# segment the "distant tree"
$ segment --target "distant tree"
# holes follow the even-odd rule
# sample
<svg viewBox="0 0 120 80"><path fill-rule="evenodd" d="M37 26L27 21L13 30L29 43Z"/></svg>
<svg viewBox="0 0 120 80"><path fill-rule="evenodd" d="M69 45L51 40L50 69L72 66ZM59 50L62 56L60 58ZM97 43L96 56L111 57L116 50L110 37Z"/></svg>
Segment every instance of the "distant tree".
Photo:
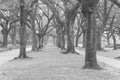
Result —
<svg viewBox="0 0 120 80"><path fill-rule="evenodd" d="M79 41L79 39L83 32L81 28L82 25L83 27L83 20L79 18L81 17L79 16L77 16L77 24L76 22L77 26L75 26L75 30L77 31L76 34L76 40L75 38L76 42L75 40L75 46L78 47Z"/></svg>
<svg viewBox="0 0 120 80"><path fill-rule="evenodd" d="M113 41L113 49L116 50L117 48L116 40L115 33L115 29L117 29L112 26L114 26L115 16L115 14L112 18L110 25L111 37L112 35Z"/></svg>
<svg viewBox="0 0 120 80"><path fill-rule="evenodd" d="M35 0L32 2L30 7L33 8L31 14L30 12L31 23L32 37L32 49L33 51L37 50L37 38L35 25L35 21L37 12L38 0Z"/></svg>
<svg viewBox="0 0 120 80"><path fill-rule="evenodd" d="M7 47L8 43L8 35L10 31L11 28L8 27L9 21L10 20L6 20L4 21L6 22L1 24L2 30L1 30L3 37L3 42L2 47Z"/></svg>
<svg viewBox="0 0 120 80"><path fill-rule="evenodd" d="M114 5L112 4L111 3L109 9L108 6L108 1L106 0L104 0L104 4L100 6L103 6L103 9L99 9L101 8L99 5L98 10L99 11L97 11L99 15L101 15L103 16L99 16L99 18L98 19L103 23L97 27L97 34L96 37L97 35L96 46L97 50L102 50L102 43L101 45L102 36L104 32L104 30L106 26L110 16L111 11Z"/></svg>
<svg viewBox="0 0 120 80"><path fill-rule="evenodd" d="M56 43L58 48L65 49L65 35L66 27L65 29L66 24L63 17L64 17L64 15L63 13L61 18L61 12L64 11L64 8L61 7L60 4L54 2L54 0L49 0L51 1L47 0L41 0L43 3L49 7L51 11L54 16L53 22L54 22L55 27L57 35Z"/></svg>

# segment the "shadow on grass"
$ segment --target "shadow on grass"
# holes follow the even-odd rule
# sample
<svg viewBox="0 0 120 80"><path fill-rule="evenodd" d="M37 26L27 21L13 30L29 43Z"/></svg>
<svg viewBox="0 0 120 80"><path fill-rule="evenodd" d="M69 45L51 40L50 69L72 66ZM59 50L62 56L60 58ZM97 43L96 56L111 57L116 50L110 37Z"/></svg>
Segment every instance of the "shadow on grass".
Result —
<svg viewBox="0 0 120 80"><path fill-rule="evenodd" d="M115 58L114 59L120 60L120 56Z"/></svg>

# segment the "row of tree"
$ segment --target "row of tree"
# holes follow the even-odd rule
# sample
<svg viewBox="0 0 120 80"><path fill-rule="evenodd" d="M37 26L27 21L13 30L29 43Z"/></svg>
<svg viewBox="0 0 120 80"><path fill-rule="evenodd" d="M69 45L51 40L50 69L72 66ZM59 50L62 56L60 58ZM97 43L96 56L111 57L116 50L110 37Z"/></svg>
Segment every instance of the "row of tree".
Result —
<svg viewBox="0 0 120 80"><path fill-rule="evenodd" d="M106 38L108 42L109 45L111 41L109 41L112 36L114 44L114 49L117 49L116 36L120 36L119 17L119 10L117 10L120 6L119 2L116 0L65 0L15 0L14 3L14 7L13 4L10 0L4 1L5 0L1 1L1 6L8 4L7 7L1 7L0 18L1 25L2 29L3 39L3 46L7 46L7 39L9 34L12 33L11 37L13 44L15 44L16 26L19 25L19 35L20 51L20 55L16 58L28 58L27 54L26 53L26 45L27 41L26 37L27 31L32 33L29 34L32 35L32 50L34 51L39 49L43 47L44 45L43 46L44 41L48 40L48 38L44 36L50 36L54 37L54 41L57 46L62 49L65 50L64 54L73 53L71 54L77 53L75 50L75 46L78 47L79 43L79 39L82 34L83 38L83 47L85 47L85 64L84 68L99 69L100 69L99 65L97 63L96 54L96 50L102 50L101 44L102 40L102 36ZM117 5L118 7L114 6Z"/></svg>

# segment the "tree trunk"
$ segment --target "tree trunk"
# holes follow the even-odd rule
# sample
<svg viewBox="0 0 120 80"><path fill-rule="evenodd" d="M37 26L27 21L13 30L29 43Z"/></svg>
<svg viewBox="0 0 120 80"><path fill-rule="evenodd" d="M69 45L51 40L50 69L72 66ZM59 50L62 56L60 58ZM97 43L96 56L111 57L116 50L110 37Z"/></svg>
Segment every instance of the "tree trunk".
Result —
<svg viewBox="0 0 120 80"><path fill-rule="evenodd" d="M16 29L15 25L12 29L12 36L11 34L12 44L15 45L16 43Z"/></svg>
<svg viewBox="0 0 120 80"><path fill-rule="evenodd" d="M79 39L82 34L82 31L80 34L79 32L76 36L76 47L78 47L79 41Z"/></svg>
<svg viewBox="0 0 120 80"><path fill-rule="evenodd" d="M32 31L32 49L33 51L37 50L37 38L35 26L35 22L37 9L37 4L35 5L35 9L31 14L31 19Z"/></svg>
<svg viewBox="0 0 120 80"><path fill-rule="evenodd" d="M76 41L75 46L78 47L78 42L79 38L77 34L76 39Z"/></svg>
<svg viewBox="0 0 120 80"><path fill-rule="evenodd" d="M53 37L53 43L56 44L56 37ZM46 40L45 39L45 41L46 41Z"/></svg>
<svg viewBox="0 0 120 80"><path fill-rule="evenodd" d="M3 40L2 47L7 47L8 41L8 35L6 30L4 30L6 29L2 30Z"/></svg>
<svg viewBox="0 0 120 80"><path fill-rule="evenodd" d="M42 37L42 41L41 42L43 48L44 45L44 37Z"/></svg>
<svg viewBox="0 0 120 80"><path fill-rule="evenodd" d="M78 47L78 42L80 37L82 33L82 31L80 34L80 27L77 32L76 37L75 46Z"/></svg>
<svg viewBox="0 0 120 80"><path fill-rule="evenodd" d="M7 47L8 43L8 36L9 32L8 31L8 26L9 22L10 21L6 20L6 25L5 23L4 29L2 29L3 38L3 42L2 46L5 47Z"/></svg>
<svg viewBox="0 0 120 80"><path fill-rule="evenodd" d="M24 4L25 4L24 0L20 0L20 18L21 16L20 21L20 26L21 24L20 28L20 32L19 30L20 36L19 35L20 39L20 52L18 58L28 58L27 54L26 53L26 26L25 28L27 17L27 10L23 9L25 8Z"/></svg>
<svg viewBox="0 0 120 80"><path fill-rule="evenodd" d="M115 51L117 48L115 35L114 34L112 35L113 39L113 45L114 43L113 48Z"/></svg>
<svg viewBox="0 0 120 80"><path fill-rule="evenodd" d="M37 50L37 41L36 32L35 25L35 21L36 15L35 14L37 13L33 13L31 20L32 24L32 49L33 51Z"/></svg>
<svg viewBox="0 0 120 80"><path fill-rule="evenodd" d="M70 53L75 53L74 45L74 41L71 40L74 40L73 35L72 29L73 25L73 24L72 20L68 20L67 27L67 48L66 53L72 52Z"/></svg>
<svg viewBox="0 0 120 80"><path fill-rule="evenodd" d="M86 31L83 31L83 43L82 47L85 48L86 44Z"/></svg>
<svg viewBox="0 0 120 80"><path fill-rule="evenodd" d="M107 42L109 46L110 44L110 38L107 38Z"/></svg>
<svg viewBox="0 0 120 80"><path fill-rule="evenodd" d="M107 44L110 45L110 38L109 33L106 34L107 36L106 40L107 38Z"/></svg>
<svg viewBox="0 0 120 80"><path fill-rule="evenodd" d="M20 53L18 58L27 58L26 51L26 40L25 37L26 39L25 35L26 33L25 32L26 30L25 25L21 25L20 32Z"/></svg>
<svg viewBox="0 0 120 80"><path fill-rule="evenodd" d="M40 50L41 46L41 38L39 36L39 45L38 47Z"/></svg>
<svg viewBox="0 0 120 80"><path fill-rule="evenodd" d="M57 33L57 47L60 48L61 48L62 43L61 38L61 34L59 33Z"/></svg>
<svg viewBox="0 0 120 80"><path fill-rule="evenodd" d="M43 48L43 37L39 37L39 44L38 48L40 49Z"/></svg>
<svg viewBox="0 0 120 80"><path fill-rule="evenodd" d="M98 50L102 50L101 43L102 34L100 29L97 30L97 35L96 48Z"/></svg>
<svg viewBox="0 0 120 80"><path fill-rule="evenodd" d="M87 28L86 32L87 30L86 37L86 43L85 56L85 64L83 68L86 69L100 69L99 65L97 64L96 53L96 20L94 14L92 15L93 14L89 14L87 17Z"/></svg>
<svg viewBox="0 0 120 80"><path fill-rule="evenodd" d="M3 35L3 42L2 47L7 47L8 41L8 34L5 32Z"/></svg>
<svg viewBox="0 0 120 80"><path fill-rule="evenodd" d="M61 49L65 50L65 40L64 33L62 33L62 42Z"/></svg>

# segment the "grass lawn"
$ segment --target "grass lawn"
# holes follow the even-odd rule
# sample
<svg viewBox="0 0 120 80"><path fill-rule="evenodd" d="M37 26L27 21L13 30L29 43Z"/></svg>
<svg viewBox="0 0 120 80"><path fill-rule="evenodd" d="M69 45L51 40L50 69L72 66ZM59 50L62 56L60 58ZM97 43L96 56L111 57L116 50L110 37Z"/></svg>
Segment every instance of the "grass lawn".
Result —
<svg viewBox="0 0 120 80"><path fill-rule="evenodd" d="M112 49L114 48L111 48L101 47L105 50L97 51L97 55L103 56L106 57L113 58L120 57L120 49L114 50ZM78 48L79 50L84 51L85 51L85 48L79 47Z"/></svg>
<svg viewBox="0 0 120 80"><path fill-rule="evenodd" d="M38 52L30 52L27 54L33 58L31 59L26 59L22 60L18 59L19 60L9 61L8 63L4 63L6 64L0 66L0 80L119 80L120 78L120 70L115 69L106 65L102 63L99 63L99 65L104 69L99 71L91 70L86 70L82 69L82 68L84 64L84 57L81 55L77 55L73 54L63 55L64 54L60 53L59 54L60 50L53 46L47 46L46 48Z"/></svg>

